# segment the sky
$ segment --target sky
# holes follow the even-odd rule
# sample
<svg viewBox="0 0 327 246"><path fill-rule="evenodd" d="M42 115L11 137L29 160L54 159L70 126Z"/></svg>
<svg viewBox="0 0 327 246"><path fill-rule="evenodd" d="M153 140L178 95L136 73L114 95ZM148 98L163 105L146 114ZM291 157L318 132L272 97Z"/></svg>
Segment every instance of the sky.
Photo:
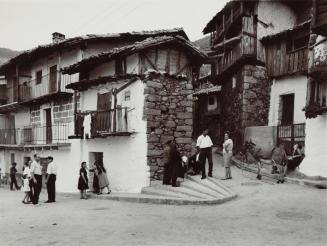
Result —
<svg viewBox="0 0 327 246"><path fill-rule="evenodd" d="M228 0L0 0L0 47L9 48L15 50L21 50L30 49L38 45L50 43L53 32L59 32L65 34L67 38L88 34L98 34L134 31L164 29L168 29L176 27L183 27L192 42L203 37L202 31L205 26L211 19L225 4Z"/></svg>

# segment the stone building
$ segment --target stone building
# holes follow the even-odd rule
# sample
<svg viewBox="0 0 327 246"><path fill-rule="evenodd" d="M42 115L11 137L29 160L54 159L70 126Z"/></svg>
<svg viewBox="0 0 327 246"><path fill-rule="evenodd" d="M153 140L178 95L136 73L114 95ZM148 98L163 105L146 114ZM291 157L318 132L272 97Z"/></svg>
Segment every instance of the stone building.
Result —
<svg viewBox="0 0 327 246"><path fill-rule="evenodd" d="M273 73L271 67L277 64L278 68L284 66L285 60L277 60L285 58L286 48L286 41L282 46L282 51L278 46L291 35L296 32L302 31L301 35L307 32L309 24L311 1L302 1L280 0L275 1L255 0L237 0L228 2L225 7L212 18L203 30L204 35L210 33L211 45L211 50L208 54L212 67L211 82L215 85L220 85L222 89L220 98L221 110L221 133L227 130L231 132L237 147L242 146L246 134L245 130L249 127L256 126L275 126L280 125L280 120L277 115L282 111L279 98L286 93L287 85L293 78L295 86L300 90L306 85L304 53L301 41L306 41L307 36L299 36L297 41L287 45L287 54L294 51L295 55L289 55L291 63L300 52L301 63L296 67ZM304 123L304 115L300 108L304 105L305 100L297 97L296 113L301 119L293 122L293 119L289 119L288 123ZM250 136L257 140L260 144L264 142L260 137L263 128L259 129L257 135ZM277 141L269 141L269 146L264 146L271 149ZM275 131L269 131L270 138L274 138ZM270 50L280 52L271 56ZM288 78L297 74L299 77ZM300 72L305 73L302 78ZM293 106L289 111L295 110ZM219 138L222 140L222 133Z"/></svg>
<svg viewBox="0 0 327 246"><path fill-rule="evenodd" d="M57 190L67 192L75 191L79 168L82 160L93 164L94 159L101 157L101 151L97 151L97 146L103 146L101 140L96 142L91 139L85 142L68 137L75 135L75 113L84 109L97 110L97 93L85 101L85 97L80 98L69 85L87 78L96 78L103 73L114 70L113 74L120 74L124 69L131 74L145 74L139 70L138 61L144 62L143 68L157 62L160 69L182 75L162 80L167 82L167 91L171 92L169 81L175 80L180 82L180 86L172 94L177 98L171 99L168 94L168 101L173 100L167 107L177 107L179 111L183 105L183 112L178 116L186 119L183 123L189 122L188 117L192 112L184 98L190 91L191 76L191 66L186 63L189 57L202 57L201 52L193 56L191 51L196 50L186 42L180 40L189 39L182 29L151 31L98 35L89 35L65 39L64 35L57 33L53 33L53 43L39 46L33 49L23 52L0 67L0 75L5 77L1 84L0 117L0 166L3 176L7 176L12 162L17 162L17 169L21 173L23 163L27 161L35 153L40 154L44 171L48 163L46 157L50 155L54 157L54 161L58 164ZM149 62L146 58L140 59L136 54L127 60L133 64L122 62L118 65L107 68L101 67L89 75L82 71L69 75L61 73L61 69L93 56L143 41L149 38L166 37L158 42L169 43L169 39L176 36L180 37L172 42L184 52L173 50L170 54L159 52L157 58ZM146 167L146 153L140 161L131 153L119 152L114 142L120 143L121 139L112 135L109 141L110 148L102 151L107 159L106 152L111 153L117 151L119 155L128 158L119 160L112 158L112 162L108 162L109 171L114 170L110 176L114 190L129 191L139 191L141 186L145 184L147 172L141 175L136 175L136 184L122 181L116 177L130 178L123 175L129 169L129 175L133 172L137 173L137 165L132 165L134 161ZM133 97L120 86L126 86L123 80L116 83L117 89L124 91L118 94L117 99L131 104L132 111L127 113L131 118L125 119L125 109L115 109L115 116L120 119L116 123L116 131L122 132L127 126L123 124L127 122L130 129L134 132L141 128L144 132L142 121L138 118L134 120L133 117L138 117L138 113L143 111L143 103L134 110ZM158 114L158 109L151 106L154 100L165 96L155 93L156 88L149 86L149 101L146 107L149 114ZM101 111L109 106L105 103L106 95L99 95L99 105ZM135 83L129 87L135 90L142 89L139 95L143 95L143 83ZM111 168L112 163L129 165L128 167L117 169ZM180 130L181 120L167 114L179 127L176 136ZM101 127L107 127L109 122L105 115L100 115L105 122ZM100 129L95 135L105 135L107 129ZM89 148L88 143L97 143L88 150L81 151L81 147ZM148 154L155 157L158 146ZM157 135L164 141L166 132ZM142 149L143 142L136 142L135 145ZM180 135L179 144L187 141ZM162 116L154 115L147 117L156 119ZM152 85L156 84L157 78L153 78ZM190 125L183 130L193 128ZM151 58L154 53L146 55ZM95 107L91 106L95 99ZM129 135L130 131L123 134ZM169 59L169 63L163 62ZM163 89L159 93L165 93ZM178 98L175 93L180 94ZM130 139L134 138L133 134Z"/></svg>
<svg viewBox="0 0 327 246"><path fill-rule="evenodd" d="M187 40L178 36L161 36L134 43L81 61L64 69L63 74L84 73L84 77L78 81L70 84L68 88L73 89L80 99L80 109L75 108L75 134L69 138L74 138L75 144L81 146L81 160L94 161L95 151L102 158L107 169L113 189L132 192L140 192L141 188L149 185L150 180L159 178L164 165L162 160L164 144L169 140L174 140L181 154L189 155L192 150L192 137L193 125L192 116L193 110L192 105L193 81L202 62L207 57L197 49ZM91 116L91 121L86 120Z"/></svg>

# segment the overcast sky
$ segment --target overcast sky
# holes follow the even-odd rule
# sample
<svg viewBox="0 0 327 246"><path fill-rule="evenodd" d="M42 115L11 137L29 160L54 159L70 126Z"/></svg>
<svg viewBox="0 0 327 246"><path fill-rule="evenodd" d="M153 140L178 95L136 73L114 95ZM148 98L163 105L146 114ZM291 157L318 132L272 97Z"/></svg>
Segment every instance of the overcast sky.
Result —
<svg viewBox="0 0 327 246"><path fill-rule="evenodd" d="M65 34L67 38L87 34L97 34L132 31L163 29L178 27L183 27L191 40L196 40L203 37L202 30L206 24L225 4L228 0L0 0L0 47L2 47L18 50L30 49L40 44L45 44L51 42L51 34L56 31Z"/></svg>

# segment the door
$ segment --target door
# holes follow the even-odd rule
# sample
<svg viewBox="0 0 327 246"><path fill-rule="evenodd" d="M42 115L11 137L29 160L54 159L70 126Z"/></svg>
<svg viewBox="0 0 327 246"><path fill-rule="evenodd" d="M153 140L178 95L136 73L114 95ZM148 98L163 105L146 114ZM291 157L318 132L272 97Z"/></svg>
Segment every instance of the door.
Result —
<svg viewBox="0 0 327 246"><path fill-rule="evenodd" d="M49 93L53 93L57 92L57 65L55 65L50 67L49 82Z"/></svg>
<svg viewBox="0 0 327 246"><path fill-rule="evenodd" d="M46 123L46 127L45 125L46 131L46 143L48 144L52 143L52 125L51 112L51 108L47 109L45 109Z"/></svg>
<svg viewBox="0 0 327 246"><path fill-rule="evenodd" d="M282 110L281 121L281 125L292 125L294 120L294 94L287 94L289 95L284 95L281 97L282 101Z"/></svg>
<svg viewBox="0 0 327 246"><path fill-rule="evenodd" d="M108 93L98 94L97 103L97 108L98 114L97 112L96 127L97 133L102 132L110 132L112 124L111 125L111 120L113 117L112 111L110 110L111 108L111 92L106 92Z"/></svg>

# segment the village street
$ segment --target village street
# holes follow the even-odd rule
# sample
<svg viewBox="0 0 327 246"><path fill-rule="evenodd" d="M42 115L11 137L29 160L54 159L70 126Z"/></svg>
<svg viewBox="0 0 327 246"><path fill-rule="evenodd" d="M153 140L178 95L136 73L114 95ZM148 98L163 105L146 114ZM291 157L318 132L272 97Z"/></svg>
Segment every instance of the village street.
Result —
<svg viewBox="0 0 327 246"><path fill-rule="evenodd" d="M327 201L326 190L321 190L290 184L278 185L272 180L255 181L255 175L232 168L233 179L225 183L238 193L238 199L220 205L194 206L187 206L159 205L111 201L105 200L81 200L76 196L68 196L58 195L56 204L47 204L43 203L39 206L25 205L21 203L23 192L12 192L2 187L0 191L0 214L1 246L14 245L234 245L277 245L281 246L286 245L327 245L327 219L326 207ZM222 176L221 157L215 154L215 167L214 177ZM42 190L41 201L45 201L46 190Z"/></svg>

